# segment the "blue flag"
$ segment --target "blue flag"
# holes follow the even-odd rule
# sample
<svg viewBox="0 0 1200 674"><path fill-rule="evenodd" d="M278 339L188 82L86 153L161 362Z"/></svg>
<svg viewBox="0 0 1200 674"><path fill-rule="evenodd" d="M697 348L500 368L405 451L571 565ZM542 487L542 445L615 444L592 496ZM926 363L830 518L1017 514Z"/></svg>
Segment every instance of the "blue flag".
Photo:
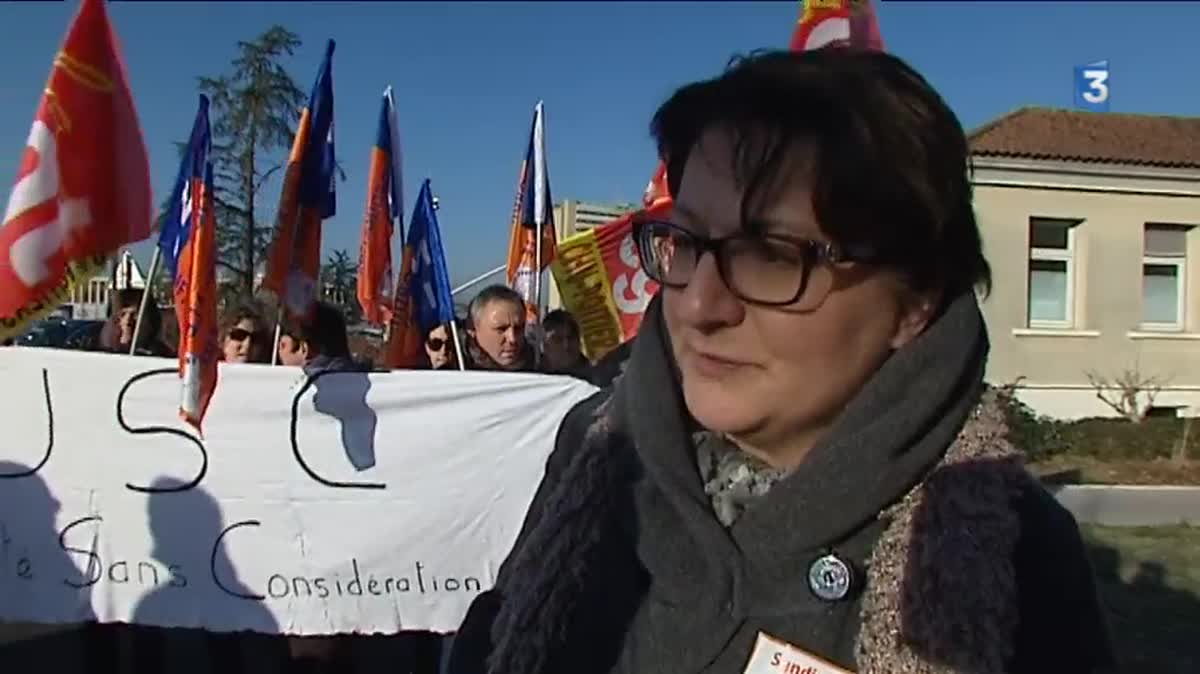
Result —
<svg viewBox="0 0 1200 674"><path fill-rule="evenodd" d="M423 334L439 324L448 323L454 319L454 310L449 275L436 214L433 204L430 182L427 178L422 185L410 222L405 248L412 258L412 268L409 293L415 309L414 316Z"/></svg>
<svg viewBox="0 0 1200 674"><path fill-rule="evenodd" d="M158 244L162 254L162 261L173 280L177 272L179 255L190 239L193 228L194 205L199 203L199 187L204 179L211 149L211 138L208 113L209 99L202 94L189 140L172 193L168 208L163 217Z"/></svg>

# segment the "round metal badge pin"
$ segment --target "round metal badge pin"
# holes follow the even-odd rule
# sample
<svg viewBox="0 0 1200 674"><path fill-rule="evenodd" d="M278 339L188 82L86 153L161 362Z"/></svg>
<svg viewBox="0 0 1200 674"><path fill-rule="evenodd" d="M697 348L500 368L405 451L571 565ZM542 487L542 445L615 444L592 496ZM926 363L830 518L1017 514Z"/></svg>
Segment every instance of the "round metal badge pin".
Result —
<svg viewBox="0 0 1200 674"><path fill-rule="evenodd" d="M808 581L810 589L814 595L823 600L831 602L841 600L849 594L853 581L853 572L849 564L833 554L826 554L813 561L808 570Z"/></svg>

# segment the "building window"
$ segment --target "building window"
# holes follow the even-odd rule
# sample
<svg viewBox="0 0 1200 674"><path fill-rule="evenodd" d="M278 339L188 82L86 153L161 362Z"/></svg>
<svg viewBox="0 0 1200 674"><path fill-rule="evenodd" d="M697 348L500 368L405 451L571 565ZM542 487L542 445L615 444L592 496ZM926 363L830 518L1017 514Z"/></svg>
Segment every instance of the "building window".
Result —
<svg viewBox="0 0 1200 674"><path fill-rule="evenodd" d="M1074 281L1075 227L1081 221L1043 218L1031 218L1029 236L1028 325L1032 328L1069 328L1074 326Z"/></svg>
<svg viewBox="0 0 1200 674"><path fill-rule="evenodd" d="M1144 240L1142 266L1142 313L1141 328L1149 330L1179 331L1183 329L1185 321L1186 254L1188 227L1179 225L1147 224L1144 230Z"/></svg>

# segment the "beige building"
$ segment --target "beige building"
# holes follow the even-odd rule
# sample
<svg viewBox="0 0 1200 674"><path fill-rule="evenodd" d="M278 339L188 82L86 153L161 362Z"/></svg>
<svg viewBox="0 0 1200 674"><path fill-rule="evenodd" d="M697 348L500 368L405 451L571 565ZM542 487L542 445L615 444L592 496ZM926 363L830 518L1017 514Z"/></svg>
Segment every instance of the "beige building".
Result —
<svg viewBox="0 0 1200 674"><path fill-rule="evenodd" d="M637 208L635 204L603 204L567 199L554 205L553 214L556 233L556 240L560 241L577 233L608 223ZM548 309L552 310L561 307L561 299L556 285L551 274L547 271L544 280L549 290L546 295Z"/></svg>
<svg viewBox="0 0 1200 674"><path fill-rule="evenodd" d="M109 265L103 273L97 274L83 282L74 285L67 300L60 309L65 316L79 320L99 320L107 318L111 291L115 280L117 291L128 288L145 289L145 277L130 251L124 250L121 254L115 270Z"/></svg>
<svg viewBox="0 0 1200 674"><path fill-rule="evenodd" d="M1138 387L1140 403L1158 413L1200 414L1200 119L1022 108L974 131L970 136L974 165L975 207L994 277L993 293L982 305L988 322L992 349L987 380L996 384L1019 382L1018 395L1038 411L1059 418L1116 415L1098 396L1098 388L1127 376ZM1117 387L1102 390L1109 399L1119 394ZM1158 390L1151 403L1146 392Z"/></svg>

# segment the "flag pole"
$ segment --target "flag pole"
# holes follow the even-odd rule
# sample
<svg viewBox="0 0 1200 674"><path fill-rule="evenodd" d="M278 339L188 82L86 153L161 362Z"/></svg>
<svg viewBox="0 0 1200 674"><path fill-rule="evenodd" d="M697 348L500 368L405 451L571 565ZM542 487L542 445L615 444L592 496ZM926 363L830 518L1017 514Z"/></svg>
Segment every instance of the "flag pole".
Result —
<svg viewBox="0 0 1200 674"><path fill-rule="evenodd" d="M542 310L542 280L543 242L546 224L546 211L550 205L545 202L549 196L549 182L546 170L544 104L540 100L536 107L534 132L534 157L533 178L536 182L533 191L534 208L535 244L534 287L535 315L537 319L535 334L534 367L540 367L543 344L543 336L541 328Z"/></svg>
<svg viewBox="0 0 1200 674"><path fill-rule="evenodd" d="M501 265L477 276L450 291L452 296L457 295L466 290L501 272L506 270L507 265Z"/></svg>
<svg viewBox="0 0 1200 674"><path fill-rule="evenodd" d="M108 317L112 317L115 313L116 300L119 288L118 281L118 276L121 253L123 249L119 249L112 259L110 274L110 281L111 290L109 297Z"/></svg>
<svg viewBox="0 0 1200 674"><path fill-rule="evenodd" d="M275 324L273 343L271 366L278 365L278 355L281 336L281 330L283 317L284 307L282 298L280 298L280 304L277 313Z"/></svg>
<svg viewBox="0 0 1200 674"><path fill-rule="evenodd" d="M135 355L142 326L142 321L153 292L153 287L160 265L162 252L160 247L155 246L146 281L135 322L130 348L130 355Z"/></svg>
<svg viewBox="0 0 1200 674"><path fill-rule="evenodd" d="M457 325L457 319L452 319L450 322L450 328L451 336L453 340L458 364L458 369L461 371L465 371L465 362Z"/></svg>
<svg viewBox="0 0 1200 674"><path fill-rule="evenodd" d="M543 343L541 325L542 297L541 293L542 261L542 249L544 224L538 224L536 233L534 277L535 287L535 309L538 323L536 327L535 334L534 367L540 366Z"/></svg>

